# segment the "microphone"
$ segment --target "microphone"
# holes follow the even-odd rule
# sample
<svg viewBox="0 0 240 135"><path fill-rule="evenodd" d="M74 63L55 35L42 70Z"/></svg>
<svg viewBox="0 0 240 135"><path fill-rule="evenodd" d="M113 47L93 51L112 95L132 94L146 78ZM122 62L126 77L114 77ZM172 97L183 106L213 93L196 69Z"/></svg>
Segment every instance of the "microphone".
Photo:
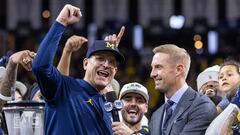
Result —
<svg viewBox="0 0 240 135"><path fill-rule="evenodd" d="M106 93L106 98L107 102L105 103L104 107L107 112L111 112L112 116L114 122L120 122L119 113L117 112L123 108L123 104L121 100L118 100L117 96L115 91L111 91Z"/></svg>

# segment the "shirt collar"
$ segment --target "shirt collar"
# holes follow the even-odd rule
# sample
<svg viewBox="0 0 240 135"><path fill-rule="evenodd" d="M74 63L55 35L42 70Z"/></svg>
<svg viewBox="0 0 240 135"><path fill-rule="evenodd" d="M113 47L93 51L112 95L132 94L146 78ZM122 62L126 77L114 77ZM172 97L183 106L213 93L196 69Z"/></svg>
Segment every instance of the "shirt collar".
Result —
<svg viewBox="0 0 240 135"><path fill-rule="evenodd" d="M80 83L81 85L86 91L88 93L91 95L100 95L98 91L90 84L86 81L84 80L80 80Z"/></svg>
<svg viewBox="0 0 240 135"><path fill-rule="evenodd" d="M181 98L182 96L188 88L189 87L186 82L180 89L178 89L170 99L171 100L175 103L177 104ZM165 95L165 101L169 100L168 99Z"/></svg>

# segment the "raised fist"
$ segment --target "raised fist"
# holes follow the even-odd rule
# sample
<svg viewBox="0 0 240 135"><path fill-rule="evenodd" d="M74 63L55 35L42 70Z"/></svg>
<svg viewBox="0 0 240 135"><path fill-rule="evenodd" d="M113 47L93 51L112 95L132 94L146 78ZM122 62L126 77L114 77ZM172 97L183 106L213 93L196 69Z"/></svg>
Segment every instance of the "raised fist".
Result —
<svg viewBox="0 0 240 135"><path fill-rule="evenodd" d="M9 61L10 64L21 64L27 71L31 71L32 69L32 62L36 54L35 52L32 52L28 50L22 50L24 51L20 51L15 53L10 56Z"/></svg>
<svg viewBox="0 0 240 135"><path fill-rule="evenodd" d="M79 21L82 15L80 9L77 7L73 6L69 4L66 4L62 10L61 11L56 20L58 22L65 26L67 26L67 25L75 23Z"/></svg>
<svg viewBox="0 0 240 135"><path fill-rule="evenodd" d="M64 48L64 51L69 52L69 53L74 52L81 48L81 47L84 43L88 41L85 37L79 36L73 35L75 36L71 36L67 41Z"/></svg>

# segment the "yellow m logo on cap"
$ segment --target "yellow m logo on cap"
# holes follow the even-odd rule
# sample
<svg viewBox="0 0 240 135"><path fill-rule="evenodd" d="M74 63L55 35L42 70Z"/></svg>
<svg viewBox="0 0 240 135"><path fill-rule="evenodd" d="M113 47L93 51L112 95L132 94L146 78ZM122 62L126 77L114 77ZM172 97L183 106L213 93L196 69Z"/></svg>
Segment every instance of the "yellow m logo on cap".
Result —
<svg viewBox="0 0 240 135"><path fill-rule="evenodd" d="M114 50L115 49L115 45L113 44L108 43L110 42L106 42L106 46L104 47L109 48L110 48Z"/></svg>

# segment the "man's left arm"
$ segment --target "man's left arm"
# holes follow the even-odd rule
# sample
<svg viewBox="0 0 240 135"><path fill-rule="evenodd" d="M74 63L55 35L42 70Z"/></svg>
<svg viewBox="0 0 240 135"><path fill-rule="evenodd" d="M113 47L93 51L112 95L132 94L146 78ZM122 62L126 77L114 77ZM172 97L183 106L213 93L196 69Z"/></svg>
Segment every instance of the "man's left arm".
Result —
<svg viewBox="0 0 240 135"><path fill-rule="evenodd" d="M179 135L204 135L206 130L212 121L217 115L217 111L215 106L210 100L206 99L208 97L200 97L197 102L193 103L194 105L191 109L188 115L188 121L181 132L180 131Z"/></svg>

